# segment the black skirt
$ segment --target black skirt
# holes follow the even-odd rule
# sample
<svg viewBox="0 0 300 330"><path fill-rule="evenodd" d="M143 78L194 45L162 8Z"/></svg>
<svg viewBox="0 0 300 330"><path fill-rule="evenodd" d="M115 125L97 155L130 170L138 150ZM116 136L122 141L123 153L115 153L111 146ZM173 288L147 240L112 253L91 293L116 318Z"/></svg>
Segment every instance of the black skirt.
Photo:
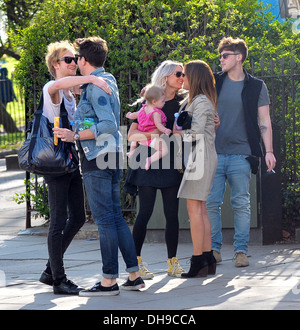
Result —
<svg viewBox="0 0 300 330"><path fill-rule="evenodd" d="M181 182L183 174L178 171L174 166L175 162L173 157L174 153L174 147L172 143L168 155L156 162L151 164L150 169L146 171L144 168L145 166L146 158L150 156L155 150L149 147L141 145L136 149L134 154L133 154L128 162L128 169L124 187L125 191L131 194L135 194L137 187L142 186L149 186L157 188L164 188L176 186L180 187L179 186Z"/></svg>
<svg viewBox="0 0 300 330"><path fill-rule="evenodd" d="M124 187L125 191L131 194L135 194L138 186L149 186L157 188L164 188L176 186L179 186L181 182L183 174L178 171L174 166L175 162L174 157L176 154L178 146L176 143L167 143L169 147L169 153L162 159L152 164L149 170L144 170L146 158L156 151L150 147L139 145L135 152L128 161L129 168L128 169ZM181 96L176 95L173 99L166 102L162 110L163 110L167 117L166 127L173 130L174 118L174 113L178 113L180 106ZM162 135L161 138L168 139L167 135Z"/></svg>

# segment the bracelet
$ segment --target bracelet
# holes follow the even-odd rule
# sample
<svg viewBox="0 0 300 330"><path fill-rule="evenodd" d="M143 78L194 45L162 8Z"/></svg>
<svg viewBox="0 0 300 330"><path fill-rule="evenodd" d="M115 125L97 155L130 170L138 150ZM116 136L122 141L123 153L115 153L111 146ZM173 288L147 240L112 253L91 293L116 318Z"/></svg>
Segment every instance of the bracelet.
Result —
<svg viewBox="0 0 300 330"><path fill-rule="evenodd" d="M266 151L266 153L273 153L273 151Z"/></svg>

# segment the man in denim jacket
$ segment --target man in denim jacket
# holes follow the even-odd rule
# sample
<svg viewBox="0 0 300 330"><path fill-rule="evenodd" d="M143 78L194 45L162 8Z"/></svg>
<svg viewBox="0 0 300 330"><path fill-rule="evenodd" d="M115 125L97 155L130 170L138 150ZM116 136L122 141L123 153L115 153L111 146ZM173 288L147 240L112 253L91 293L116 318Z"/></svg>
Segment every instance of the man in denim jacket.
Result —
<svg viewBox="0 0 300 330"><path fill-rule="evenodd" d="M120 181L122 174L122 144L119 128L120 105L118 88L114 76L104 71L103 67L108 51L106 41L97 36L76 40L75 45L79 50L78 59L78 65L82 75L92 74L105 79L112 92L111 96L92 84L83 85L80 102L75 115L75 120L83 120L88 117L93 123L91 127L87 129L73 132L65 129L56 130L58 136L64 141L77 141L81 152L81 165L86 193L93 218L98 226L103 267L103 279L88 290L81 291L79 296L92 296L115 295L119 294L119 288L116 280L118 276L118 247L122 253L129 275L128 281L121 286L125 290L137 290L145 286L139 275L137 258L132 235L122 215L120 201Z"/></svg>

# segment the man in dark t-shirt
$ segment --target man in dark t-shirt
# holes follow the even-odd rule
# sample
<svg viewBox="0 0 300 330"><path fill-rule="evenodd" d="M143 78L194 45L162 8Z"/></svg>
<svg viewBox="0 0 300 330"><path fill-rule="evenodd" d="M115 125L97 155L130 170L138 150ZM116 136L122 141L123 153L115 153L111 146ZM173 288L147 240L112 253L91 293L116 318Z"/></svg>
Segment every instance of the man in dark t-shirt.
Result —
<svg viewBox="0 0 300 330"><path fill-rule="evenodd" d="M222 238L221 207L225 190L226 179L231 189L231 201L234 213L235 234L234 239L235 267L244 267L249 265L247 256L250 228L250 199L249 188L251 172L257 173L258 158L263 156L260 140L262 139L265 149L265 160L269 173L275 166L276 162L273 152L272 129L269 111L269 98L267 88L264 82L248 74L243 68L243 63L247 56L248 52L245 42L241 39L223 38L220 43L218 50L220 54L220 60L223 72L215 74L218 97L218 112L221 123L216 133L216 149L218 156L218 165L207 202L207 209L212 228L212 246L217 262L222 260L220 252L222 244Z"/></svg>

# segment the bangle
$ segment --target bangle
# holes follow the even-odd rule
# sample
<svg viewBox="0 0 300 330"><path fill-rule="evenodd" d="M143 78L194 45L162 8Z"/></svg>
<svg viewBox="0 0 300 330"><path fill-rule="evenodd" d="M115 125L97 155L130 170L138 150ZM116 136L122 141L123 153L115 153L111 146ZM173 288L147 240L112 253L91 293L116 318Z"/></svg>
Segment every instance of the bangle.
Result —
<svg viewBox="0 0 300 330"><path fill-rule="evenodd" d="M273 153L273 151L266 151L266 153Z"/></svg>

